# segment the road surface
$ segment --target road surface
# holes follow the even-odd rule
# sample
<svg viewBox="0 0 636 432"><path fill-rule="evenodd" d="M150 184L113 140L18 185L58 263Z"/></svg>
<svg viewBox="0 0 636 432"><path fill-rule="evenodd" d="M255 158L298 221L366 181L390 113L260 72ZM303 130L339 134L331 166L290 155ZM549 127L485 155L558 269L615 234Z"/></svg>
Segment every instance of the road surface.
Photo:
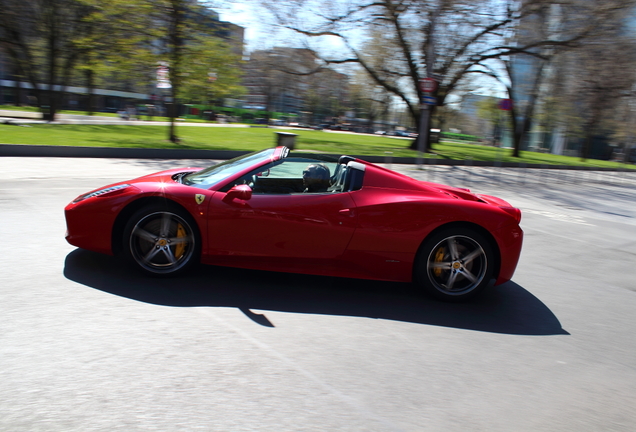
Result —
<svg viewBox="0 0 636 432"><path fill-rule="evenodd" d="M111 182L169 167L208 164L200 161L172 161L41 158L0 158L0 235L3 240L0 285L0 431L336 431L635 431L636 423L636 188L632 179L613 173L568 173L439 167L428 171L409 166L392 166L414 177L463 186L502 197L522 209L525 245L516 275L511 282L491 290L474 303L451 305L422 297L408 285L205 267L176 279L145 278L127 269L113 258L76 249L65 242L63 207L79 194Z"/></svg>

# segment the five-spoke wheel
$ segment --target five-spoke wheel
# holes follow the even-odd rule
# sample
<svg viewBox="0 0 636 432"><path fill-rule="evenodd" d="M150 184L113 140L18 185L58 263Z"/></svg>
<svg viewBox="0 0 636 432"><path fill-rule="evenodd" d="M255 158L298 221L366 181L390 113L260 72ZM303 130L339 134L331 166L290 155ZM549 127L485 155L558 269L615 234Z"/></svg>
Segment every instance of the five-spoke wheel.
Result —
<svg viewBox="0 0 636 432"><path fill-rule="evenodd" d="M476 295L488 285L492 276L494 267L494 256L489 242L480 234L472 229L464 228L452 228L436 233L425 241L418 255L416 265L416 281L420 284L431 294L440 299L454 301L464 300Z"/></svg>
<svg viewBox="0 0 636 432"><path fill-rule="evenodd" d="M157 207L147 207L134 214L130 219L124 231L124 250L129 259L144 271L156 275L175 274L182 271L198 258L199 244L199 234L195 223L189 215L177 208Z"/></svg>

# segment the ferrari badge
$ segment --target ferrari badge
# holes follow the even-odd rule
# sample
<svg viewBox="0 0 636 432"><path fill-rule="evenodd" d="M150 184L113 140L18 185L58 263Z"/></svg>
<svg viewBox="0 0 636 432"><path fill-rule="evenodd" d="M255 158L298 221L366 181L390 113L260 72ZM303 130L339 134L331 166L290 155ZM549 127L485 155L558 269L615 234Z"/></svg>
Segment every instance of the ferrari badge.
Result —
<svg viewBox="0 0 636 432"><path fill-rule="evenodd" d="M201 194L196 194L195 196L195 200L197 204L201 204L203 203L205 199L205 195Z"/></svg>

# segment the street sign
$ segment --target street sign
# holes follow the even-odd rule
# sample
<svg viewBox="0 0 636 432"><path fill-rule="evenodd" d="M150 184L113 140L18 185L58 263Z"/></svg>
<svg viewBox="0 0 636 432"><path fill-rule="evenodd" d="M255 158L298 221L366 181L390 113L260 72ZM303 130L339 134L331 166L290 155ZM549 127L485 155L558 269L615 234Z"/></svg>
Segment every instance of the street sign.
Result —
<svg viewBox="0 0 636 432"><path fill-rule="evenodd" d="M435 91L437 87L437 82L435 79L431 78L422 78L424 79L420 79L419 83L420 89L423 92L429 93Z"/></svg>
<svg viewBox="0 0 636 432"><path fill-rule="evenodd" d="M511 99L501 99L498 104L500 109L503 110L508 111L512 109L513 103Z"/></svg>
<svg viewBox="0 0 636 432"><path fill-rule="evenodd" d="M437 105L437 98L432 96L423 96L421 102L425 105Z"/></svg>
<svg viewBox="0 0 636 432"><path fill-rule="evenodd" d="M158 62L156 74L157 83L155 87L163 89L168 89L172 87L169 76L169 70L168 63L164 62Z"/></svg>

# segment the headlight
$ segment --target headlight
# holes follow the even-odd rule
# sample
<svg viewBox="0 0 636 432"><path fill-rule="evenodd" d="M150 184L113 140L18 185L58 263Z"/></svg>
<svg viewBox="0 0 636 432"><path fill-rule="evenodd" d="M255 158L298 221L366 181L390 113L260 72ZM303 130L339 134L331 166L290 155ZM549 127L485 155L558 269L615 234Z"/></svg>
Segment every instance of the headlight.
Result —
<svg viewBox="0 0 636 432"><path fill-rule="evenodd" d="M78 197L71 203L75 203L74 204L89 198L101 196L125 189L132 185L126 184L122 184L120 185L114 186L102 189L85 194Z"/></svg>

